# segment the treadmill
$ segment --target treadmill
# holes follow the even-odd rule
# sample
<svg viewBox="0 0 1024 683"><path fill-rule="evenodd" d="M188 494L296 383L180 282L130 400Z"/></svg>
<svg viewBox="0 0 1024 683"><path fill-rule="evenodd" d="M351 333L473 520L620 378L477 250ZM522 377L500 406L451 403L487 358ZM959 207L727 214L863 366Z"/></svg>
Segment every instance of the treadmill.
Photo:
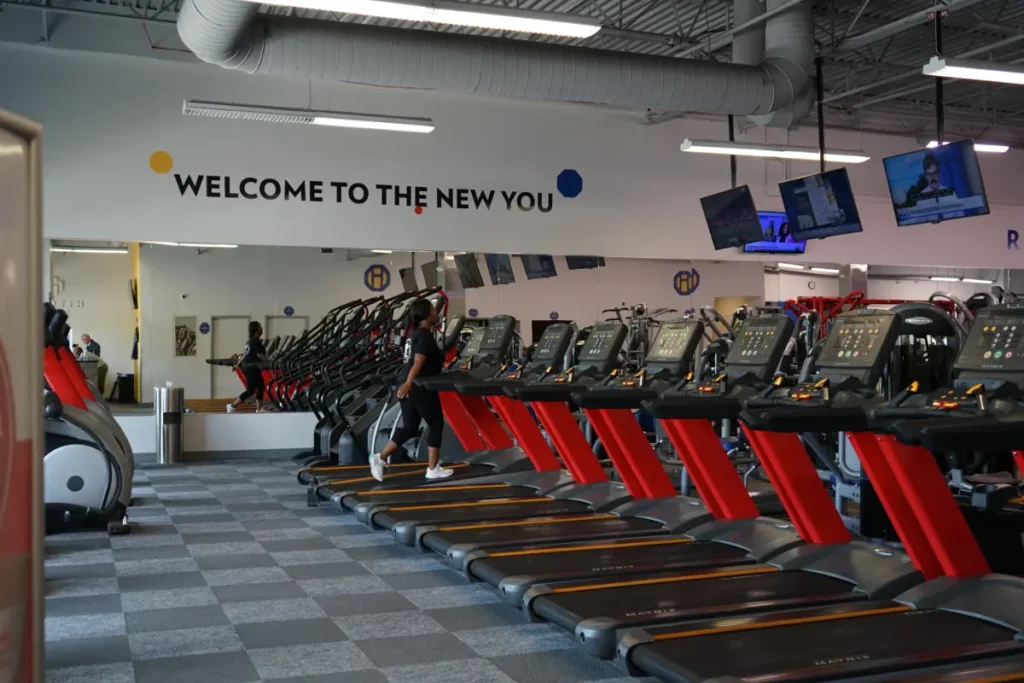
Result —
<svg viewBox="0 0 1024 683"><path fill-rule="evenodd" d="M778 389L768 381L790 338L793 324L786 315L770 314L747 319L726 361L726 371L711 381L649 403L655 414L661 416L707 505L716 515L717 520L688 532L694 548L706 547L728 561L711 559L700 568L666 568L612 582L585 581L555 586L535 586L524 598L524 609L574 632L588 653L609 659L616 655L618 631L711 616L744 615L783 609L893 596L922 580L916 570L901 554L879 556L874 545L851 543L851 537L799 442L793 446L799 460L787 465L793 474L802 476L803 487L791 495L784 478L781 482L762 455L762 460L793 524L762 516L718 441L707 418L731 419L744 400L757 400L750 386L768 387L761 394ZM887 340L889 349L895 342L895 336ZM804 525L805 515L813 521Z"/></svg>
<svg viewBox="0 0 1024 683"><path fill-rule="evenodd" d="M922 412L902 413L912 421L892 423L893 413L864 399L880 352L898 324L916 325L923 316L887 311L856 311L838 316L818 362L830 377L789 389L789 408L748 408L742 418L752 429L770 474L791 468L803 458L793 456L793 431L857 426L847 434L912 560L927 581L886 600L874 599L818 608L782 611L741 620L710 619L626 634L619 646L619 657L632 672L655 676L664 681L754 680L823 681L865 677L887 680L912 678L920 667L986 666L993 659L1024 662L1024 580L991 574L939 468L933 451L987 444L1002 431L1010 444L1024 444L1024 418L1007 420L1003 417L919 422ZM993 339L992 327L1024 327L1024 309L1005 308L980 313L954 368L961 373L952 386L931 396L930 406L949 416L984 411L986 386L997 387L1008 403L1024 400L1015 382L1024 380L1024 352L993 358L1005 343ZM870 412L897 434L879 436L868 432ZM792 494L801 473L785 473L780 493ZM875 548L878 555L890 554L883 546ZM859 412L861 424L851 424ZM894 401L900 409L905 396Z"/></svg>
<svg viewBox="0 0 1024 683"><path fill-rule="evenodd" d="M629 476L629 459L613 439L603 439L610 457L624 482L607 484L609 489L620 492L617 502L608 497L608 505L602 505L603 511L583 514L533 517L507 521L458 523L423 529L418 533L417 546L444 555L451 566L461 570L470 554L498 549L524 550L586 539L608 539L669 533L670 528L659 511L665 497L653 498L639 480ZM626 333L626 327L617 321L596 324L579 355L579 364L564 373L530 385L504 388L505 393L529 404L548 433L578 485L605 483L608 478L587 442L569 405L573 394L587 387L610 382L617 373L618 358ZM658 488L675 493L670 480L641 432L649 457L644 463L652 471L644 476L653 482L659 475ZM709 515L698 500L685 509L686 514ZM680 516L679 504L670 504L674 515ZM650 518L641 517L641 513L650 511Z"/></svg>
<svg viewBox="0 0 1024 683"><path fill-rule="evenodd" d="M538 342L532 360L518 368L492 379L464 379L456 382L456 390L464 396L482 397L495 410L537 467L537 471L477 478L470 484L461 483L449 485L445 482L428 487L368 491L352 497L357 518L376 528L391 529L401 544L413 545L418 528L467 519L478 521L516 518L528 516L578 513L590 510L578 497L550 493L574 483L572 477L561 470L560 464L528 409L505 395L504 388L545 381L560 371L574 335L572 326L565 323L554 323L546 328ZM618 501L624 494L615 489L612 500Z"/></svg>
<svg viewBox="0 0 1024 683"><path fill-rule="evenodd" d="M452 503L430 506L413 506L381 517L390 520L397 540L409 544L416 538L445 524L573 515L608 511L628 502L641 491L649 498L652 492L642 473L637 476L621 460L617 469L625 484L609 481L603 471L597 480L587 477L586 464L597 470L599 465L592 453L585 453L569 448L563 450L563 457L574 472L585 472L574 484L560 487L547 495L529 499ZM555 388L560 396L568 389L587 396L597 393L610 393L613 400L617 400L624 390L647 392L656 397L656 387L669 388L689 371L700 336L701 325L693 320L663 325L652 349L653 358L646 368L635 375L625 376L616 372L601 383L587 384L595 378L584 370L572 383L557 382L546 387L543 381L531 383L499 381L460 382L456 389L467 394L504 395L505 390L528 387ZM662 470L659 495L675 495L674 488ZM505 397L504 402L516 404L522 412L521 419L533 422L524 404ZM562 425L552 427L555 440L563 440ZM607 445L613 435L602 433L603 425L597 429ZM618 459L616 443L609 448L613 462ZM618 336L618 323L607 325ZM589 419L596 422L599 418L585 410ZM631 412L626 419L637 425ZM495 407L505 405L500 397ZM516 429L517 419L508 423ZM646 390L637 386L647 382ZM578 433L579 427L571 426Z"/></svg>
<svg viewBox="0 0 1024 683"><path fill-rule="evenodd" d="M479 347L474 343L466 347L470 352L466 358L438 376L416 380L419 386L440 392L446 423L454 432L466 452L460 453L457 461L447 458L442 450L442 462L456 471L444 483L493 474L532 470L532 462L522 450L514 446L508 434L482 401L476 402L449 397L458 379L494 376L504 369L515 331L516 319L504 315L491 318L482 334L474 332L474 341L479 336ZM357 466L356 475L323 481L316 478L307 488L307 504L316 507L321 500L329 501L343 510L354 507L357 502L345 503L354 495L366 491L420 486L431 483L424 479L425 463L407 463L397 465L384 475L385 482L379 482L367 473L364 466Z"/></svg>
<svg viewBox="0 0 1024 683"><path fill-rule="evenodd" d="M663 570L753 562L740 551L729 546L695 543L686 532L713 519L711 512L697 499L676 496L675 487L658 492L658 510L649 502L643 516L662 515L662 521L676 535L666 538L630 537L604 541L582 541L538 548L488 551L483 548L467 555L462 568L469 578L482 580L498 587L503 599L512 606L523 607L523 597L529 590L531 599L525 604L529 614L536 598L551 593L553 583L625 576ZM608 383L573 393L573 402L583 408L606 444L625 444L626 463L622 468L623 477L641 477L656 471L642 462L639 468L629 461L630 453L647 453L649 462L651 451L631 414L644 400L654 398L671 389L678 389L692 380L692 368L704 325L693 319L663 324L648 355L646 366L635 373L616 376ZM652 488L664 480L659 477L646 485ZM636 505L630 514L639 514Z"/></svg>

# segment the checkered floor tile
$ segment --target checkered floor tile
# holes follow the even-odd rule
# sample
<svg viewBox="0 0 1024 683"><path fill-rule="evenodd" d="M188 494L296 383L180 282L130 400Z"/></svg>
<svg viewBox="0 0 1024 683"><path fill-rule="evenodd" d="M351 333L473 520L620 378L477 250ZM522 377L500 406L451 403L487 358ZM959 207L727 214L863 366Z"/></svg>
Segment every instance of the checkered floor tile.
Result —
<svg viewBox="0 0 1024 683"><path fill-rule="evenodd" d="M500 604L491 589L470 584L435 560L394 544L388 534L374 531L329 507L307 509L304 489L295 482L293 462L256 459L215 462L172 468L140 468L136 473L132 534L121 537L84 533L47 537L46 658L48 683L252 683L270 681L285 683L545 683L577 681L625 682L619 670L581 654L567 634L548 624L527 624L520 613Z"/></svg>

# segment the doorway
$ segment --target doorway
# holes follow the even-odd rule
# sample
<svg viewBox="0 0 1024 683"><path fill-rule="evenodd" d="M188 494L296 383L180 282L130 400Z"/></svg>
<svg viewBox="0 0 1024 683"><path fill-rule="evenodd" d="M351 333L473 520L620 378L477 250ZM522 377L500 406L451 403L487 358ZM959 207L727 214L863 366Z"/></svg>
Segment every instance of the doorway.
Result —
<svg viewBox="0 0 1024 683"><path fill-rule="evenodd" d="M243 352L248 335L248 326L251 319L250 316L213 316L211 320L211 359L228 359ZM211 369L211 398L228 398L236 396L241 393L242 387L231 365L212 364Z"/></svg>

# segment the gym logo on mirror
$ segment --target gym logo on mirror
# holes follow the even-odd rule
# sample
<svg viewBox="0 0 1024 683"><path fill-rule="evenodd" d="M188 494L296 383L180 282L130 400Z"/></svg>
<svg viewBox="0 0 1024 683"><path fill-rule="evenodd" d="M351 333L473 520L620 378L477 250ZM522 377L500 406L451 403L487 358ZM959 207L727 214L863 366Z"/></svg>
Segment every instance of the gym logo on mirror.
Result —
<svg viewBox="0 0 1024 683"><path fill-rule="evenodd" d="M463 187L434 187L404 184L308 179L299 180L249 176L240 178L229 175L174 173L174 160L168 152L159 149L149 156L149 167L157 175L172 175L179 195L183 198L282 201L305 203L333 203L338 204L404 207L412 209L417 216L430 209L445 209L489 211L493 209L522 212L550 213L554 207L556 198L573 199L583 194L583 180L581 174L574 169L564 169L547 179L547 188L554 179L554 191L537 191L517 189L487 189Z"/></svg>
<svg viewBox="0 0 1024 683"><path fill-rule="evenodd" d="M675 291L682 296L688 296L694 293L698 288L700 281L700 277L698 272L695 268L690 270L680 270L674 277L673 283Z"/></svg>
<svg viewBox="0 0 1024 683"><path fill-rule="evenodd" d="M369 290L373 292L382 292L387 289L391 281L391 275L389 269L385 266L381 264L375 264L368 267L364 273L364 283Z"/></svg>

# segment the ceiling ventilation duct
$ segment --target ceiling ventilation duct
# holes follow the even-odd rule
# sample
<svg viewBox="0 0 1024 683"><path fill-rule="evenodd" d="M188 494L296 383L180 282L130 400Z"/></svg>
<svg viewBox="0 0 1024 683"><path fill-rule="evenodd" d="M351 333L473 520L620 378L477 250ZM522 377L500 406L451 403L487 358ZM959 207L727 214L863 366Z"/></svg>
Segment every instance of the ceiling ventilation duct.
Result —
<svg viewBox="0 0 1024 683"><path fill-rule="evenodd" d="M178 29L184 44L205 62L248 73L395 87L469 93L498 97L599 104L613 107L763 117L759 122L770 122L777 112L794 112L809 94L814 54L813 34L809 0L766 20L764 30L764 57L754 64L730 64L711 61L664 58L539 43L331 22L319 22L256 14L257 5L243 0L185 0L178 18ZM769 12L786 0L767 0ZM795 122L792 113L782 117Z"/></svg>

